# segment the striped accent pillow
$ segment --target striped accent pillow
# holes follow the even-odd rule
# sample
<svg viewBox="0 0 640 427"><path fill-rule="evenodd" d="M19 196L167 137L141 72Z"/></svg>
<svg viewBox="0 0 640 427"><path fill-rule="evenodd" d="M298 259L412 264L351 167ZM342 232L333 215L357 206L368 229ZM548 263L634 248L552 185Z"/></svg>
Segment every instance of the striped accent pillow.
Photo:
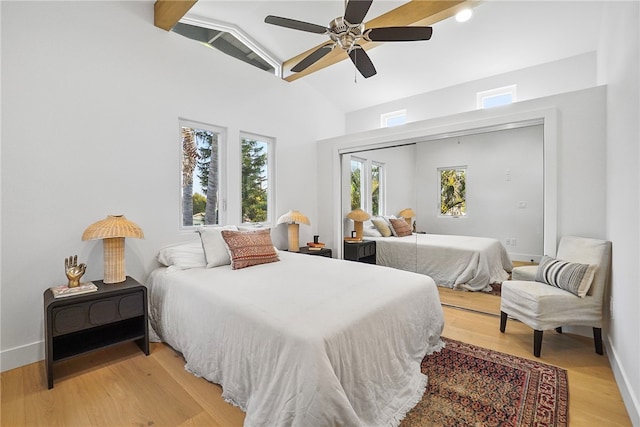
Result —
<svg viewBox="0 0 640 427"><path fill-rule="evenodd" d="M539 264L535 277L535 281L544 283L570 292L580 297L586 296L591 286L594 277L596 265L592 265L576 263L560 260L547 256L543 256Z"/></svg>
<svg viewBox="0 0 640 427"><path fill-rule="evenodd" d="M256 265L279 261L278 255L273 245L270 234L270 229L262 229L253 231L237 231L223 230L221 234L228 248L232 269L240 269Z"/></svg>

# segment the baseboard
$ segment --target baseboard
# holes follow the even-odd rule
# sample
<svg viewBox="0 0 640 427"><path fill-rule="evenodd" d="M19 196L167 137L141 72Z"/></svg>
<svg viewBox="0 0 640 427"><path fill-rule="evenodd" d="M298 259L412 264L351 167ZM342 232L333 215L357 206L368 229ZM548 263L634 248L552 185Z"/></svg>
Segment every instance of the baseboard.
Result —
<svg viewBox="0 0 640 427"><path fill-rule="evenodd" d="M631 425L636 426L640 426L640 402L634 392L631 388L629 379L624 371L618 362L619 359L615 350L606 339L605 344L610 364L617 384L629 416L631 421Z"/></svg>
<svg viewBox="0 0 640 427"><path fill-rule="evenodd" d="M43 360L45 351L44 341L39 341L33 343L18 347L13 348L0 352L0 372L3 372Z"/></svg>
<svg viewBox="0 0 640 427"><path fill-rule="evenodd" d="M541 256L532 254L508 252L509 257L513 261L527 262L531 262L532 260L537 263L539 263Z"/></svg>

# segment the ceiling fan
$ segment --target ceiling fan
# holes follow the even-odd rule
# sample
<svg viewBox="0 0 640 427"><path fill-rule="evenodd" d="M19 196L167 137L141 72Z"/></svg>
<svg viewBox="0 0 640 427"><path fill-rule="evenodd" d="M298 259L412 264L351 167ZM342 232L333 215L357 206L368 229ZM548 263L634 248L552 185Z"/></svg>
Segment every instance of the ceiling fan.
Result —
<svg viewBox="0 0 640 427"><path fill-rule="evenodd" d="M377 73L371 60L362 46L358 43L360 39L371 42L392 42L430 40L432 33L432 27L421 27L417 26L397 27L365 28L363 21L371 5L374 0L346 0L344 16L333 19L328 27L287 18L270 15L265 18L266 23L283 27L319 34L328 35L331 40L312 52L293 67L292 72L301 72L318 61L337 47L344 49L357 69L366 79Z"/></svg>

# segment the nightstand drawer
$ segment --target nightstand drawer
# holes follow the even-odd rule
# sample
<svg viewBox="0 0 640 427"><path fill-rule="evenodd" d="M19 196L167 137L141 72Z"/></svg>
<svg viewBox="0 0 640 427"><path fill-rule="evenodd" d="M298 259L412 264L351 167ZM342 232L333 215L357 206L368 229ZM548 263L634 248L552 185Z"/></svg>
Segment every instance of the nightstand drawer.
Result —
<svg viewBox="0 0 640 427"><path fill-rule="evenodd" d="M128 295L119 297L105 298L101 300L87 302L55 308L52 310L53 330L53 336L71 333L80 330L137 316L144 315L144 296L142 290Z"/></svg>
<svg viewBox="0 0 640 427"><path fill-rule="evenodd" d="M362 262L373 264L377 263L376 262L376 241L363 241L354 243L345 241L344 246L344 259L347 260Z"/></svg>

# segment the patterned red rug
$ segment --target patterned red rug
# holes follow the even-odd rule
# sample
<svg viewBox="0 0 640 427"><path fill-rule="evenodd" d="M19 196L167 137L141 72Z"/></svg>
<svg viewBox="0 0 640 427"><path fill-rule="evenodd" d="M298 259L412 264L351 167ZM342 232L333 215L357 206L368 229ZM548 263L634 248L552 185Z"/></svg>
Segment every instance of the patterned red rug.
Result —
<svg viewBox="0 0 640 427"><path fill-rule="evenodd" d="M447 346L441 351L425 357L422 362L422 372L429 376L428 387L420 403L410 411L399 426L404 427L453 426L568 426L568 386L566 370L534 361L509 355L449 339L443 338Z"/></svg>

